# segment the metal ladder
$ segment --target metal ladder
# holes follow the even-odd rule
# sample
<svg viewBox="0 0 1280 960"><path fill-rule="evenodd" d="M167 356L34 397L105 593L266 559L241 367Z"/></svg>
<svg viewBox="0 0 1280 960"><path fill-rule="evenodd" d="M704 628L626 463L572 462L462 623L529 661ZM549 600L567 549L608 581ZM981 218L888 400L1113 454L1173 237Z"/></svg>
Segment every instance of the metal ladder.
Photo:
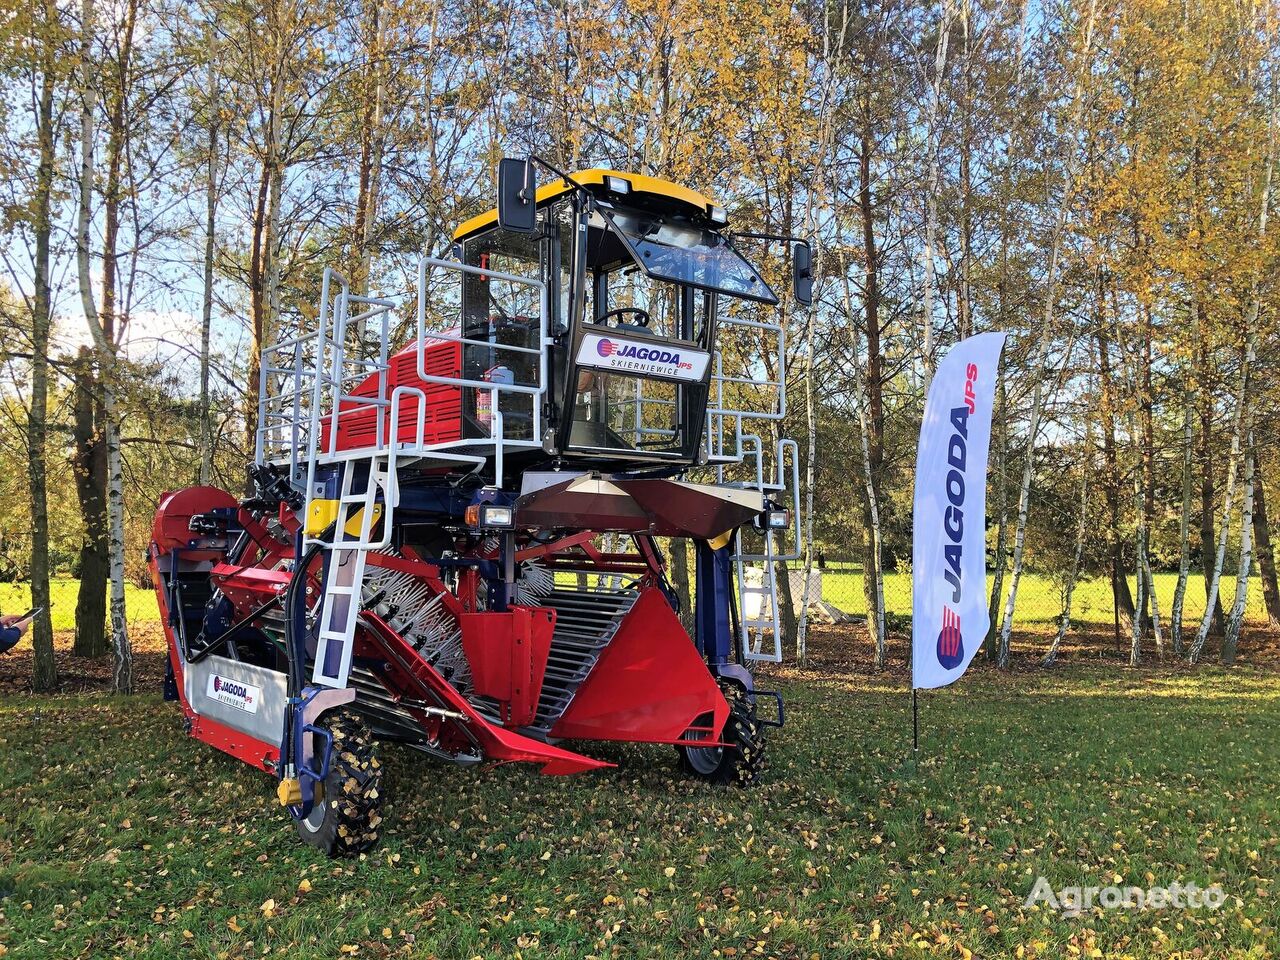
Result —
<svg viewBox="0 0 1280 960"><path fill-rule="evenodd" d="M391 481L393 455L374 453L365 458L348 461L344 466L332 543L327 544L328 554L312 682L341 689L348 685L357 618L363 605L363 590L368 552L386 548L394 502ZM377 541L370 540L380 501L383 509L384 535ZM361 463L367 465L363 490L354 490Z"/></svg>
<svg viewBox="0 0 1280 960"><path fill-rule="evenodd" d="M747 659L776 663L782 661L782 644L775 564L777 557L774 531L764 533L764 553L754 555L738 553L733 558L738 589L739 607L739 626L743 649ZM747 571L754 572L759 571L760 581L758 585L748 582ZM754 615L748 615L749 599L758 600ZM771 637L772 649L766 648L767 637Z"/></svg>
<svg viewBox="0 0 1280 960"><path fill-rule="evenodd" d="M747 553L739 549L733 556L738 591L740 640L746 659L777 663L783 661L782 636L776 567L777 562L798 559L800 554L798 446L794 440L780 439L774 452L775 471L772 480L767 480L764 465L764 445L758 436L742 434L739 443L753 449L744 455L744 460L754 457L756 465L754 483L743 484L766 495L780 495L784 502L790 501L793 526L790 530L794 546L789 552L780 542L780 531L769 529L762 533L763 549L758 553ZM746 573L759 571L760 584L748 583ZM754 615L747 615L749 599L759 600ZM785 468L790 452L790 472Z"/></svg>

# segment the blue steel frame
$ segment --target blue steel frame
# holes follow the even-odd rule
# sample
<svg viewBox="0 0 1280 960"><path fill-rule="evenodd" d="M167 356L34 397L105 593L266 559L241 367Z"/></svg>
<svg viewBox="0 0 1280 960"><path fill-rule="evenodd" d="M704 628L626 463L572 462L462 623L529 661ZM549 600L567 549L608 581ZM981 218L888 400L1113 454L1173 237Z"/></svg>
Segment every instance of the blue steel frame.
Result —
<svg viewBox="0 0 1280 960"><path fill-rule="evenodd" d="M734 594L732 560L735 538L717 549L704 540L695 540L695 643L717 680L731 680L741 685L748 694L755 689L751 672L735 657L735 638L730 612Z"/></svg>

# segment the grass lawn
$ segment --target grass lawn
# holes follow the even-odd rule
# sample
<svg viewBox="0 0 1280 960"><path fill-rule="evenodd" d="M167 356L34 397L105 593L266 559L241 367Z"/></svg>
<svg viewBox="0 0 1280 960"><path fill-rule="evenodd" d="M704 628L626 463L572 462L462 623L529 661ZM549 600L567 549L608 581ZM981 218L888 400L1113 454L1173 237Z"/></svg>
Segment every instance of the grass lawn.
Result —
<svg viewBox="0 0 1280 960"><path fill-rule="evenodd" d="M73 630L75 626L75 614L80 581L74 578L58 577L50 581L52 623L54 631ZM126 583L125 593L127 618L130 623L158 622L159 618L158 607L154 590L149 586L141 588L131 583ZM0 612L18 614L31 608L30 587L28 583L0 583Z"/></svg>
<svg viewBox="0 0 1280 960"><path fill-rule="evenodd" d="M89 693L42 700L16 693L0 701L0 938L9 958L142 957L586 957L1133 956L1270 956L1279 943L1276 874L1280 851L1280 675L1260 670L1134 671L1097 663L996 676L983 670L922 699L922 750L918 769L904 762L909 740L909 701L900 679L787 669L777 679L788 698L788 725L771 741L771 765L759 790L729 792L682 780L669 748L600 746L596 752L621 764L617 771L550 779L522 766L464 770L436 765L404 749L387 749L388 832L381 847L359 862L330 862L295 840L266 777L183 735L176 710L151 694L127 701ZM1038 874L1053 885L1221 884L1229 898L1219 910L1091 911L1076 919L1022 905Z"/></svg>
<svg viewBox="0 0 1280 960"><path fill-rule="evenodd" d="M1042 574L1025 574L1020 580L1016 611L1017 623L1049 623L1061 617L1062 603L1059 583ZM1102 626L1112 625L1114 616L1110 579L1104 577L1078 581L1074 592L1072 618L1075 623ZM851 615L866 615L861 573L827 570L823 577L823 598ZM885 604L887 613L910 616L912 604L911 574L892 571L885 576ZM1205 591L1203 577L1194 575L1188 578L1183 613L1184 624L1194 631L1205 611ZM1161 622L1167 624L1177 583L1177 573L1156 573L1154 577ZM1266 621L1266 615L1260 579L1254 576L1248 583L1245 616L1250 621ZM1237 578L1223 575L1220 582L1220 595L1225 610L1229 610L1234 600ZM1130 577L1130 587L1136 597L1136 581ZM987 590L989 595L993 579L989 574ZM1006 576L1004 587L1007 596L1009 581Z"/></svg>

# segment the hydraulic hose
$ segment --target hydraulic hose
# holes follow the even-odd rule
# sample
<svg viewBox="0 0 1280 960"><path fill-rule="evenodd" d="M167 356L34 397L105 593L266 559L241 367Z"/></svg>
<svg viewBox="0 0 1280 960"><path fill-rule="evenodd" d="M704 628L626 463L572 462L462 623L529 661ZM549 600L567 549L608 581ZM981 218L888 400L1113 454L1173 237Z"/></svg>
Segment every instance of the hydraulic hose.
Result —
<svg viewBox="0 0 1280 960"><path fill-rule="evenodd" d="M333 531L332 525L311 546L296 563L284 595L285 625L285 640L287 667L287 693L289 697L297 697L301 695L303 684L303 672L305 664L305 636L298 636L298 623L305 625L305 607L299 610L298 603L305 604L307 571L315 558L324 547L324 542Z"/></svg>
<svg viewBox="0 0 1280 960"><path fill-rule="evenodd" d="M296 562L284 596L286 661L287 665L287 701L280 762L282 767L288 770L294 755L294 709L302 694L303 686L303 675L306 657L305 636L305 609L307 570L332 535L335 525L330 525ZM297 627L301 623L304 635L299 636ZM304 605L300 610L299 603Z"/></svg>

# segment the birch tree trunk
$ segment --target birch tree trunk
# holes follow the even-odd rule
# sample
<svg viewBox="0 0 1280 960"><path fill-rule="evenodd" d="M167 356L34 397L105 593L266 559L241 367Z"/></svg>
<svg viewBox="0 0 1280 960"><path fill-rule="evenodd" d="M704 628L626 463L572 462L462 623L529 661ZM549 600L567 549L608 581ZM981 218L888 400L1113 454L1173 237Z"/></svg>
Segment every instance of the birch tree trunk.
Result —
<svg viewBox="0 0 1280 960"><path fill-rule="evenodd" d="M135 4L130 4L125 36L119 56L119 87L114 93L120 100L112 104L108 167L106 226L103 255L103 314L99 315L92 288L90 245L91 204L94 181L93 149L96 96L91 50L95 12L93 0L82 0L81 162L76 235L78 275L82 307L95 345L104 418L103 426L107 460L107 492L110 613L113 642L113 689L120 694L132 693L132 651L127 629L125 594L123 470L115 385L116 357L114 338L115 260L119 196L120 159L124 110L122 101L127 91L128 61Z"/></svg>
<svg viewBox="0 0 1280 960"><path fill-rule="evenodd" d="M103 427L99 413L101 408L92 352L82 346L75 361L74 450L72 464L84 531L79 558L79 586L75 616L74 655L90 658L103 657L110 649L106 632L109 567L109 545L107 507L105 498L107 467Z"/></svg>
<svg viewBox="0 0 1280 960"><path fill-rule="evenodd" d="M386 80L385 76L384 39L385 26L381 0L375 0L369 7L371 45L370 66L373 73L373 92L364 105L359 190L354 229L356 244L356 268L353 293L368 295L372 255L372 238L376 218L385 141L383 121ZM361 342L365 338L361 330Z"/></svg>
<svg viewBox="0 0 1280 960"><path fill-rule="evenodd" d="M1193 409L1194 405L1193 391L1188 387L1186 391L1182 437L1182 499L1179 534L1179 571L1170 616L1171 641L1174 655L1179 657L1183 655L1183 638L1182 615L1190 563L1190 552L1189 547L1192 488Z"/></svg>
<svg viewBox="0 0 1280 960"><path fill-rule="evenodd" d="M1151 582L1147 552L1149 540L1148 514L1142 503L1144 492L1148 489L1150 461L1144 449L1139 458L1138 469L1134 479L1134 494L1140 505L1135 533L1135 553L1137 593L1135 599L1135 614L1131 622L1130 667L1137 667L1141 661L1141 644L1145 631L1145 620L1143 613L1149 601L1155 599L1150 596ZM1129 423L1131 437L1135 434L1135 426L1131 417ZM1158 623L1153 613L1153 627Z"/></svg>
<svg viewBox="0 0 1280 960"><path fill-rule="evenodd" d="M936 367L933 328L933 307L936 273L935 251L937 228L937 201L939 174L940 126L938 119L941 96L941 88L946 72L950 31L953 12L951 0L943 0L930 97L925 126L928 139L928 172L927 177L922 326L923 330L923 357L925 372L925 393Z"/></svg>
<svg viewBox="0 0 1280 960"><path fill-rule="evenodd" d="M1224 507L1213 564L1207 587L1209 598L1203 618L1195 639L1188 653L1189 660L1193 663L1198 662L1208 637L1214 618L1226 548L1228 531L1233 511L1238 462L1240 455L1242 439L1242 425L1248 397L1250 370L1253 353L1253 343L1250 337L1241 366L1236 408L1233 420L1231 445L1228 457Z"/></svg>
<svg viewBox="0 0 1280 960"><path fill-rule="evenodd" d="M1252 431L1247 438L1245 460L1244 496L1241 520L1241 543L1234 601L1228 617L1223 641L1221 658L1224 665L1233 666L1235 661L1246 603L1252 556L1252 533L1255 479L1255 458Z"/></svg>
<svg viewBox="0 0 1280 960"><path fill-rule="evenodd" d="M211 482L213 449L212 426L212 414L210 408L210 351L213 293L218 168L217 153L220 101L218 75L216 68L217 50L216 33L211 24L208 28L208 62L206 80L208 98L206 212L200 362L199 429L200 457L200 483L205 486Z"/></svg>
<svg viewBox="0 0 1280 960"><path fill-rule="evenodd" d="M1137 565L1135 608L1136 613L1131 622L1131 645L1128 665L1135 667L1139 665L1141 660L1141 643L1143 632L1142 628L1143 618L1140 612L1145 609L1145 601L1146 579L1143 574L1144 558L1144 530L1140 520L1135 535L1135 549Z"/></svg>
<svg viewBox="0 0 1280 960"><path fill-rule="evenodd" d="M805 511L803 531L803 570L801 608L796 637L796 655L802 665L807 659L807 633L810 602L810 581L814 562L813 539L814 492L816 476L817 419L814 392L814 360L815 312L811 307L808 311L806 327L806 342L804 363L806 415L806 434L807 446L805 458Z"/></svg>
<svg viewBox="0 0 1280 960"><path fill-rule="evenodd" d="M1072 113L1064 135L1064 148L1066 155L1063 190L1058 205L1045 284L1043 325L1032 365L1036 381L1034 388L1028 436L1028 445L1020 489L1018 513L1015 527L1013 561L997 660L998 666L1003 669L1008 665L1013 617L1016 606L1016 597L1022 570L1030 492L1035 460L1035 451L1043 400L1043 365L1056 313L1056 279L1068 212L1074 195L1078 154L1075 141L1082 124L1085 80L1090 70L1093 34L1096 16L1097 0L1090 0L1085 25L1081 65L1077 75L1072 96Z"/></svg>
<svg viewBox="0 0 1280 960"><path fill-rule="evenodd" d="M996 471L999 488L997 531L997 539L994 553L995 567L989 602L989 629L984 643L987 659L993 662L996 658L1001 626L1003 587L1007 563L1008 543L1008 482L1006 474L1008 435L1007 412L1007 390L1003 377L998 384L997 406L1000 429L996 460Z"/></svg>
<svg viewBox="0 0 1280 960"><path fill-rule="evenodd" d="M1256 270L1251 282L1249 304L1244 317L1243 330L1245 343L1227 479L1226 500L1212 578L1211 595L1217 597L1225 552L1241 439L1245 438L1248 451L1245 512L1249 514L1242 524L1241 569L1237 574L1237 597L1223 636L1222 659L1227 665L1234 662L1247 588L1248 568L1246 564L1251 554L1253 479L1253 409L1249 393L1252 368L1256 358L1255 334L1261 310L1261 277ZM1270 95L1267 144L1263 159L1263 170L1256 225L1256 241L1259 248L1263 247L1266 237L1276 155L1277 119L1277 98L1276 81L1273 74ZM1191 660L1197 663L1206 640L1212 612L1210 608L1206 613L1191 653Z"/></svg>
<svg viewBox="0 0 1280 960"><path fill-rule="evenodd" d="M870 403L862 375L855 360L853 371L856 411L860 427L859 431L866 505L865 514L868 522L870 537L868 556L864 571L864 593L867 599L867 617L868 633L874 647L874 663L877 669L883 669L886 661L887 647L885 631L885 613L882 568L882 533L880 525L880 505L876 487L872 433L872 417L867 409ZM843 276L843 297L846 316L853 316L852 295L847 275Z"/></svg>

